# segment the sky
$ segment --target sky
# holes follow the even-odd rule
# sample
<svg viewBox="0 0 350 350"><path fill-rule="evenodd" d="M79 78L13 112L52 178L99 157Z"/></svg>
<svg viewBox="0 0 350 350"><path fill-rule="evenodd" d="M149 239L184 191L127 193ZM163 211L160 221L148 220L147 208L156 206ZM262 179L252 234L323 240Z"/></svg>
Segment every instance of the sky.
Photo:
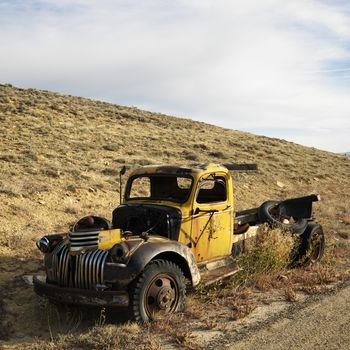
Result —
<svg viewBox="0 0 350 350"><path fill-rule="evenodd" d="M0 0L0 83L9 83L19 87L37 88L86 97L201 121L225 127L283 139L334 152L350 152L350 1L334 0L186 0L84 0Z"/></svg>

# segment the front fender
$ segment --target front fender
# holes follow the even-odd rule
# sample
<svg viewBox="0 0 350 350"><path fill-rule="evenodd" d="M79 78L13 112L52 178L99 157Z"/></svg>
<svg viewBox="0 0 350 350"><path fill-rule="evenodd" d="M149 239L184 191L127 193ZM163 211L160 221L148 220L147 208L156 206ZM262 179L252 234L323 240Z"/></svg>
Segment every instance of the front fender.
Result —
<svg viewBox="0 0 350 350"><path fill-rule="evenodd" d="M108 263L106 274L109 281L121 284L122 278L125 282L123 284L129 283L137 277L144 269L149 262L156 259L163 259L172 261L181 268L186 278L188 278L193 286L199 285L200 279L200 274L192 251L185 245L175 241L167 240L152 240L136 242L129 242L126 239L125 243L136 248L137 249L131 247L132 254L128 262L124 267L119 264Z"/></svg>

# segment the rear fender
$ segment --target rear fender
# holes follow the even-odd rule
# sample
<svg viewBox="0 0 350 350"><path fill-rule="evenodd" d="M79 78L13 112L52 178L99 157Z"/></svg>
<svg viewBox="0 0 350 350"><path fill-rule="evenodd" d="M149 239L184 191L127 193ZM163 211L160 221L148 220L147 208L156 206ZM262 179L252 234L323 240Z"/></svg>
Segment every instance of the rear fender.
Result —
<svg viewBox="0 0 350 350"><path fill-rule="evenodd" d="M288 199L283 201L279 204L280 214L283 216L291 217L299 219L303 218L308 219L312 218L312 202L319 201L321 196L313 194L308 196L297 198Z"/></svg>

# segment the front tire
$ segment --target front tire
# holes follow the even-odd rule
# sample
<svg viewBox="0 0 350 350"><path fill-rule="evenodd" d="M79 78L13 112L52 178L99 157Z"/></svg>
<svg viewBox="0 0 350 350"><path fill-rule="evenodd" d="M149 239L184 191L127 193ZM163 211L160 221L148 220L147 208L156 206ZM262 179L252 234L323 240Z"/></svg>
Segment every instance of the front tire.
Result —
<svg viewBox="0 0 350 350"><path fill-rule="evenodd" d="M141 274L137 279L130 291L131 305L131 319L138 321L149 321L154 319L157 313L166 314L184 310L184 303L186 288L185 278L182 271L176 264L166 260L154 260L149 263Z"/></svg>

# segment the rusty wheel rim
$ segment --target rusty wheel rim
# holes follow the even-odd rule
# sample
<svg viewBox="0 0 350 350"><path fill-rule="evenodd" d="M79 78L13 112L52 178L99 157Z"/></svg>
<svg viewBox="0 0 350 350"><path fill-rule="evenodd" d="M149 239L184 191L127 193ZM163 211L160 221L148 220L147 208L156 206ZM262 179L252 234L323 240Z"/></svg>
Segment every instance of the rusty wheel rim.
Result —
<svg viewBox="0 0 350 350"><path fill-rule="evenodd" d="M173 277L167 274L160 274L155 276L149 284L144 296L144 303L147 316L152 319L154 314L159 312L164 313L170 313L175 310L179 300L179 291L177 283Z"/></svg>

